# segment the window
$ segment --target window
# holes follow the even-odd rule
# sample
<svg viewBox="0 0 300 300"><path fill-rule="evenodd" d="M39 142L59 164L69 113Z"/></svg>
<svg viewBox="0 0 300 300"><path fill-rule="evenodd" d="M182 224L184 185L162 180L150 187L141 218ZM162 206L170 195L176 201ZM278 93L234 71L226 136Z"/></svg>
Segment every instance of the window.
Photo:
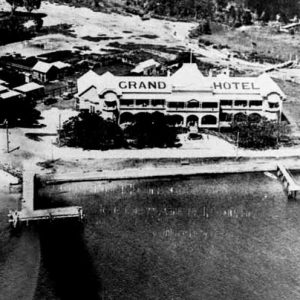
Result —
<svg viewBox="0 0 300 300"><path fill-rule="evenodd" d="M169 102L168 105L169 108L173 108L177 109L184 108L184 102Z"/></svg>
<svg viewBox="0 0 300 300"><path fill-rule="evenodd" d="M237 100L234 102L235 106L244 107L248 106L247 105L247 101L245 100Z"/></svg>
<svg viewBox="0 0 300 300"><path fill-rule="evenodd" d="M232 114L226 113L221 113L220 116L220 121L223 122L231 122L232 120Z"/></svg>
<svg viewBox="0 0 300 300"><path fill-rule="evenodd" d="M218 108L218 103L216 102L203 102L202 104L202 108L212 109L217 108Z"/></svg>
<svg viewBox="0 0 300 300"><path fill-rule="evenodd" d="M123 100L120 100L120 105L123 106L132 107L134 104L134 100L125 99L121 99Z"/></svg>
<svg viewBox="0 0 300 300"><path fill-rule="evenodd" d="M199 108L200 107L200 103L196 100L191 100L187 103L187 107L190 108Z"/></svg>
<svg viewBox="0 0 300 300"><path fill-rule="evenodd" d="M141 106L144 107L149 106L149 100L145 99L139 99L141 100L136 100L136 104L137 106Z"/></svg>
<svg viewBox="0 0 300 300"><path fill-rule="evenodd" d="M165 104L165 100L161 99L155 99L154 101L154 99L151 101L153 107L154 106L164 106Z"/></svg>
<svg viewBox="0 0 300 300"><path fill-rule="evenodd" d="M207 115L203 117L202 120L202 125L216 125L217 123L217 118L215 116L209 115Z"/></svg>
<svg viewBox="0 0 300 300"><path fill-rule="evenodd" d="M262 101L257 100L253 100L249 102L249 106L251 107L256 106L262 106Z"/></svg>
<svg viewBox="0 0 300 300"><path fill-rule="evenodd" d="M233 103L233 101L231 100L221 100L220 103L221 106L228 106L232 107Z"/></svg>
<svg viewBox="0 0 300 300"><path fill-rule="evenodd" d="M274 109L275 108L279 108L279 103L273 103L269 102L269 108Z"/></svg>
<svg viewBox="0 0 300 300"><path fill-rule="evenodd" d="M117 105L116 101L105 101L105 103L106 107L112 108L110 107L116 107Z"/></svg>

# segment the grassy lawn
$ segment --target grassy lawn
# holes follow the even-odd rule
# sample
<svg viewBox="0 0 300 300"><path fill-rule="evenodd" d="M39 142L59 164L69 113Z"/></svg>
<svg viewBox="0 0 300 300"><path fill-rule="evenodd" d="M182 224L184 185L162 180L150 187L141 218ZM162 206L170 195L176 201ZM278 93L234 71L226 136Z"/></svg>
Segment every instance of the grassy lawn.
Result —
<svg viewBox="0 0 300 300"><path fill-rule="evenodd" d="M64 100L60 97L61 98L56 98L58 99L57 103L55 103L51 105L45 105L44 103L40 103L37 105L37 109L40 111L42 111L50 109L53 107L60 109L75 109L76 104L76 100L74 98L69 100Z"/></svg>
<svg viewBox="0 0 300 300"><path fill-rule="evenodd" d="M294 135L300 136L300 96L299 98L300 92L300 84L295 83L278 79L275 79L276 82L287 96L287 100L283 103L283 110L284 114L287 118L291 125L292 133Z"/></svg>
<svg viewBox="0 0 300 300"><path fill-rule="evenodd" d="M205 35L201 36L201 39L210 41L216 44L228 45L232 50L240 52L248 52L255 51L261 54L284 60L284 61L290 59L290 55L296 56L297 54L300 58L300 50L299 46L300 40L300 34L291 35L287 33L277 33L274 28L267 26L263 27L257 26L242 27L238 29L234 29L217 25L212 25L213 35Z"/></svg>

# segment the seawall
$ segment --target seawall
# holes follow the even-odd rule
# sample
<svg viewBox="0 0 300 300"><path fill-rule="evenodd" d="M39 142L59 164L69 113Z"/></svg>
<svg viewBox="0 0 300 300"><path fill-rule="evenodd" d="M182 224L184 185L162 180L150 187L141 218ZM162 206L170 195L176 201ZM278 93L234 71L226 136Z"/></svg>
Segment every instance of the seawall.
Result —
<svg viewBox="0 0 300 300"><path fill-rule="evenodd" d="M173 162L169 164L156 165L154 160L150 165L149 160L146 165L137 164L139 167L110 170L88 171L73 172L61 174L58 173L50 176L41 176L42 181L47 184L59 184L71 182L97 181L112 180L122 180L145 179L169 177L195 176L199 175L210 174L242 173L253 172L276 171L277 165L279 162L283 164L288 168L294 170L300 170L300 159L297 157L279 158L265 158L244 160L242 159L226 160L199 162L191 161L188 159L181 159L181 164Z"/></svg>

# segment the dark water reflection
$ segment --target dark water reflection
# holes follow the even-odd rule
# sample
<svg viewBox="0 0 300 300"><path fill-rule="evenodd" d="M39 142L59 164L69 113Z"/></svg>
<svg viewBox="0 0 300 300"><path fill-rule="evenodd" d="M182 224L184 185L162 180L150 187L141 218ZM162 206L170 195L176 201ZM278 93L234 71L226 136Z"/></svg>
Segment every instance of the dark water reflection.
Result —
<svg viewBox="0 0 300 300"><path fill-rule="evenodd" d="M74 274L86 274L87 279L82 284L88 284L93 298L98 292L98 297L104 299L300 299L300 206L298 201L288 202L281 185L278 181L259 173L217 176L205 176L196 178L164 180L151 180L65 184L60 186L47 187L40 192L42 207L66 203L83 205L87 220L82 237L76 238L72 228L67 228L59 239L56 255L62 253L66 256L74 250L71 256L75 263L81 260L85 263L78 264L77 273L67 265L63 273L59 274L60 267L56 263L64 265L64 261L50 260L52 265L45 265L46 269L57 268L52 271L54 283L57 275L61 275L61 282L68 277L68 270ZM53 249L51 245L45 244L44 255L49 255L48 249ZM56 234L49 239L55 244ZM67 244L70 236L74 243Z"/></svg>

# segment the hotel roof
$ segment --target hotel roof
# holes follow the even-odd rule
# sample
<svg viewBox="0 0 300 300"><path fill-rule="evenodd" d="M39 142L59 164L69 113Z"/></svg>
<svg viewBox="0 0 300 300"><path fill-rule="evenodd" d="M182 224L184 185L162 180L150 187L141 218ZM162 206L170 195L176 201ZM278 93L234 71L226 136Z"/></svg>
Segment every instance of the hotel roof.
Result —
<svg viewBox="0 0 300 300"><path fill-rule="evenodd" d="M200 70L198 68L197 64L193 63L185 63L184 65L171 76L171 81L175 89L180 90L204 90L211 89L210 83L207 77L204 77Z"/></svg>
<svg viewBox="0 0 300 300"><path fill-rule="evenodd" d="M265 97L272 93L278 93L284 101L286 98L286 96L277 84L273 80L269 75L263 74L257 77L232 77L223 74L216 77L212 77L212 84L213 90L215 94L224 95L224 100L226 97L226 95L237 95L241 94L244 95L245 99L251 98L251 95L260 95L261 97Z"/></svg>
<svg viewBox="0 0 300 300"><path fill-rule="evenodd" d="M261 99L272 93L278 93L283 101L287 97L280 88L269 75L263 74L257 77L231 77L225 74L214 77L205 77L198 68L197 64L183 64L181 68L174 73L171 77L143 76L115 76L108 71L101 76L91 70L78 79L78 96L80 96L92 86L96 88L99 96L111 90L128 98L131 94L133 98L145 94L159 94L176 92L172 95L174 96L180 91L192 93L198 93L199 91L208 92L212 95L216 94L223 99L230 99L227 97L232 97L248 99Z"/></svg>

